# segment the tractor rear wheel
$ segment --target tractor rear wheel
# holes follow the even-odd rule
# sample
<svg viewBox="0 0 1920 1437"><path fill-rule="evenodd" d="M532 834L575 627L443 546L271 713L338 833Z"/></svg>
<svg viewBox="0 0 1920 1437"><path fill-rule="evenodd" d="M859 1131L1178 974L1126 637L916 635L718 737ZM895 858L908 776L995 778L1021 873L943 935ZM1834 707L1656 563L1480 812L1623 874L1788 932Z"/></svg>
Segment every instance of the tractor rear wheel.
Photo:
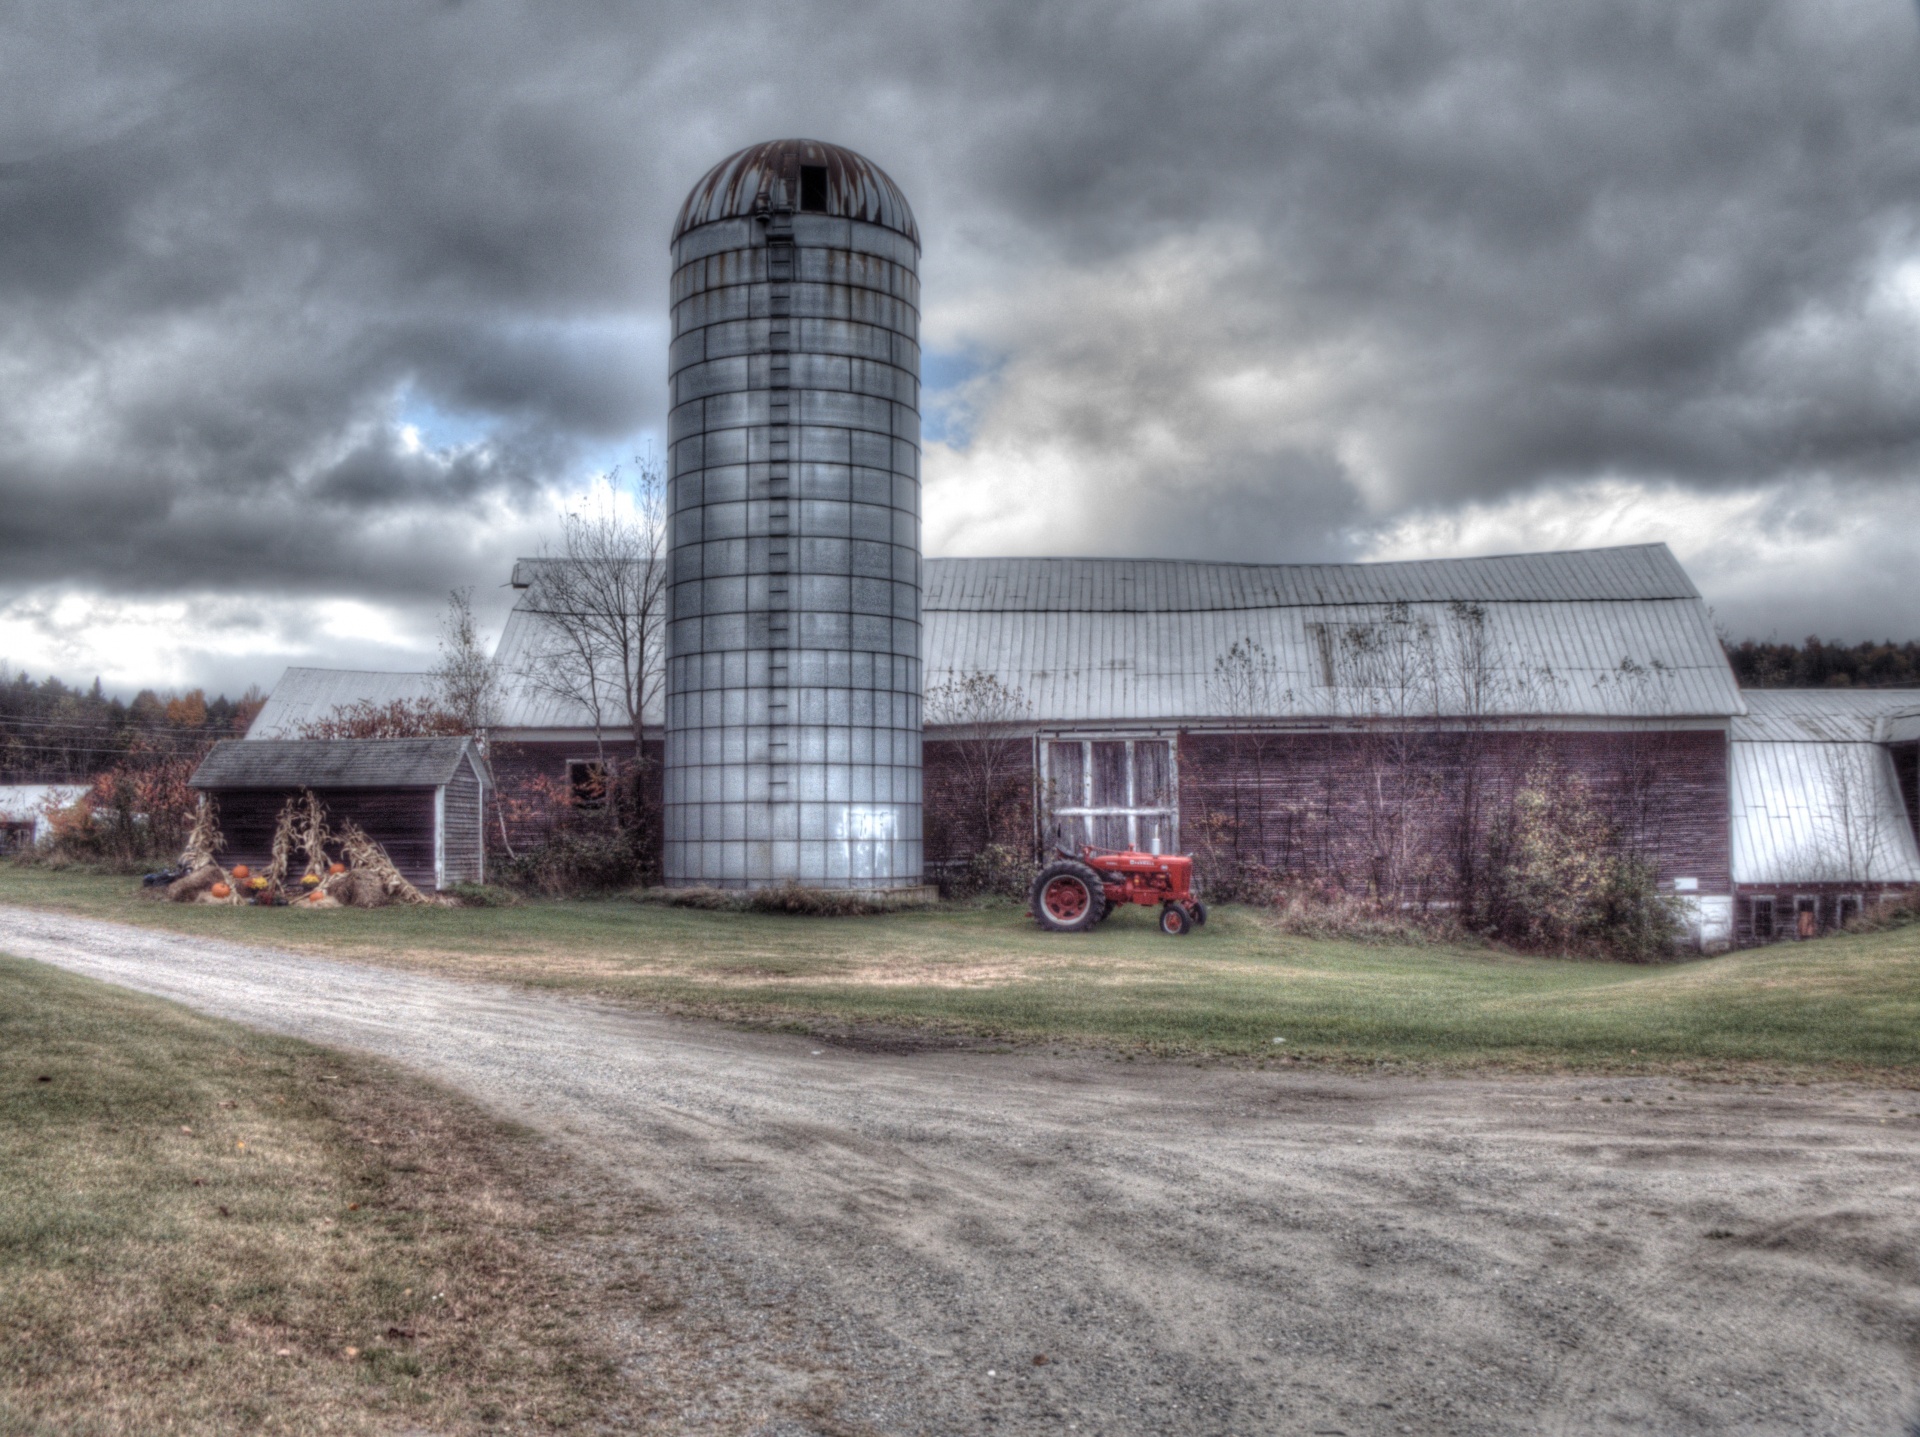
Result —
<svg viewBox="0 0 1920 1437"><path fill-rule="evenodd" d="M1071 860L1062 860L1044 867L1033 883L1030 896L1030 907L1034 918L1043 928L1057 932L1087 932L1106 915L1106 897L1104 887L1097 873L1085 864Z"/></svg>
<svg viewBox="0 0 1920 1437"><path fill-rule="evenodd" d="M1178 903L1166 905L1162 910L1160 918L1160 926L1163 932L1171 936L1184 936L1191 930L1192 922L1187 913Z"/></svg>

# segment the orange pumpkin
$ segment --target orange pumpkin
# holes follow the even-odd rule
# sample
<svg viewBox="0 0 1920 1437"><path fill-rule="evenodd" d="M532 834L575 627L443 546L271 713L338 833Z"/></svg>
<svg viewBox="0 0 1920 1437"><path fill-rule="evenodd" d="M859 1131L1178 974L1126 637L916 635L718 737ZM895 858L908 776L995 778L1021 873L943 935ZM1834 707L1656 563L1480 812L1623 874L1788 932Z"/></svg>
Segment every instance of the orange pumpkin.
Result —
<svg viewBox="0 0 1920 1437"><path fill-rule="evenodd" d="M329 865L329 873L333 875L338 875L346 872L346 864L339 862L335 862Z"/></svg>
<svg viewBox="0 0 1920 1437"><path fill-rule="evenodd" d="M210 891L214 897L223 899L231 896L232 890L226 882L217 882L211 886Z"/></svg>
<svg viewBox="0 0 1920 1437"><path fill-rule="evenodd" d="M234 866L231 872L233 878L237 880L243 880L249 877L251 870L246 864L240 864Z"/></svg>

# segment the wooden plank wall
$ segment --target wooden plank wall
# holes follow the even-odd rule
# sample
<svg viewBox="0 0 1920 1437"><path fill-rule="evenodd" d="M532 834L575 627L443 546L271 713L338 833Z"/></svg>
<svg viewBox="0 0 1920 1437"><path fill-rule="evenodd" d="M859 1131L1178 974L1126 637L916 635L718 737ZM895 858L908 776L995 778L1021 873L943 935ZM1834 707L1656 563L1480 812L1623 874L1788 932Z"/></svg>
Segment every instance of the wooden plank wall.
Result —
<svg viewBox="0 0 1920 1437"><path fill-rule="evenodd" d="M981 843L984 821L977 784L961 761L961 745L951 741L928 739L923 743L923 783L925 859L930 871L963 867ZM1005 740L1001 747L1001 770L1007 777L996 813L997 824L992 840L1023 854L1033 845L1033 740L1021 738Z"/></svg>
<svg viewBox="0 0 1920 1437"><path fill-rule="evenodd" d="M444 807L444 845L445 883L450 887L459 883L476 883L484 881L484 858L481 827L482 809L481 786L470 765L462 763L447 786Z"/></svg>
<svg viewBox="0 0 1920 1437"><path fill-rule="evenodd" d="M333 824L348 818L360 825L380 845L410 882L428 891L434 887L434 790L344 788L315 791ZM219 857L227 868L242 862L261 872L271 860L272 839L279 814L287 799L300 797L300 790L245 790L211 790L227 845Z"/></svg>
<svg viewBox="0 0 1920 1437"><path fill-rule="evenodd" d="M568 761L593 761L597 753L591 735L576 740L519 742L495 741L489 757L513 849L519 852L543 842L565 816L565 809L552 807L552 799L564 799ZM650 765L651 808L659 824L662 811L664 744L650 739L643 748ZM498 852L501 813L488 813L487 842ZM631 744L609 744L608 750L618 758L631 758Z"/></svg>
<svg viewBox="0 0 1920 1437"><path fill-rule="evenodd" d="M1409 735L1411 776L1417 797L1417 828L1438 859L1451 852L1470 783L1480 785L1486 812L1497 810L1501 796L1533 769L1578 774L1588 782L1594 802L1621 827L1639 827L1662 878L1695 877L1702 893L1731 892L1729 799L1725 734L1709 730L1597 731ZM1256 735L1184 734L1181 739L1181 847L1190 851L1224 839L1277 874L1350 881L1368 871L1368 794L1381 780L1397 782L1398 756L1383 752L1381 738L1354 732Z"/></svg>

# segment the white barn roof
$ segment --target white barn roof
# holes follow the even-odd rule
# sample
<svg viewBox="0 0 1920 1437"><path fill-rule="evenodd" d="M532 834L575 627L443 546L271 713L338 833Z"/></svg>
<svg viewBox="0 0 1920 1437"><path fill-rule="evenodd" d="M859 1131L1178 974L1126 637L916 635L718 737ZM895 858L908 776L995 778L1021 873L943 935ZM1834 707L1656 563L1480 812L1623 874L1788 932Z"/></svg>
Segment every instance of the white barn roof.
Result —
<svg viewBox="0 0 1920 1437"><path fill-rule="evenodd" d="M301 738L307 724L332 717L340 709L365 701L382 706L398 701L411 702L433 698L434 686L430 676L424 673L347 670L300 667L287 668L244 735L249 741Z"/></svg>
<svg viewBox="0 0 1920 1437"><path fill-rule="evenodd" d="M1255 565L1117 559L936 559L925 562L924 622L927 684L985 671L1024 694L1040 724L1355 717L1383 711L1430 714L1725 718L1743 712L1741 696L1696 589L1663 544L1614 549L1391 564ZM1235 645L1252 647L1271 712L1249 713L1219 668ZM1483 677L1480 700L1468 702L1462 678L1470 667Z"/></svg>
<svg viewBox="0 0 1920 1437"><path fill-rule="evenodd" d="M1920 850L1884 742L1898 741L1900 721L1920 712L1920 690L1757 690L1746 691L1748 713L1734 720L1730 753L1731 841L1734 882L1759 885L1825 882L1920 883Z"/></svg>
<svg viewBox="0 0 1920 1437"><path fill-rule="evenodd" d="M1724 718L1744 713L1741 696L1693 584L1663 544L1601 550L1387 564L1257 565L1126 559L928 559L924 565L923 640L926 684L985 671L1024 695L1041 725L1189 722L1362 716L1378 712L1646 718ZM285 738L348 703L425 697L433 691L427 675L289 668L247 736ZM590 728L586 710L515 682L539 638L534 586L543 560L521 560L513 574L522 591L495 652L508 689L502 727L524 731ZM1234 645L1253 652L1259 676L1231 699L1218 666ZM1346 661L1354 638L1390 630L1415 640L1387 659L1377 652ZM1476 708L1462 697L1476 642L1483 695ZM1269 697L1248 708L1248 689Z"/></svg>

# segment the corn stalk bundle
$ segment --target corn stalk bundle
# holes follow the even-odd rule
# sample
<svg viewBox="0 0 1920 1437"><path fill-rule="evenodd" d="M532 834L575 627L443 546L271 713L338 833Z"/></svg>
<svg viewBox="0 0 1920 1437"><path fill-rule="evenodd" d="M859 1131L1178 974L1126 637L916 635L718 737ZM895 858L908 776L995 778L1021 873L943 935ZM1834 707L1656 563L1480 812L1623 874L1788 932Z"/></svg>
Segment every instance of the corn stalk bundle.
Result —
<svg viewBox="0 0 1920 1437"><path fill-rule="evenodd" d="M299 845L300 819L298 799L289 798L283 806L278 816L271 848L271 857L265 876L271 889L279 890L284 888L293 853Z"/></svg>
<svg viewBox="0 0 1920 1437"><path fill-rule="evenodd" d="M378 878L385 893L400 902L418 905L428 905L432 902L403 876L380 845L371 839L357 824L348 819L342 823L338 839L354 873L370 873Z"/></svg>
<svg viewBox="0 0 1920 1437"><path fill-rule="evenodd" d="M306 875L322 881L326 877L329 860L326 849L332 837L327 827L324 808L311 790L303 790L305 808L300 835L300 843L307 855Z"/></svg>
<svg viewBox="0 0 1920 1437"><path fill-rule="evenodd" d="M218 825L216 804L211 796L204 796L201 801L197 816L177 865L187 875L193 874L204 868L216 866L215 855L225 847L225 840Z"/></svg>

